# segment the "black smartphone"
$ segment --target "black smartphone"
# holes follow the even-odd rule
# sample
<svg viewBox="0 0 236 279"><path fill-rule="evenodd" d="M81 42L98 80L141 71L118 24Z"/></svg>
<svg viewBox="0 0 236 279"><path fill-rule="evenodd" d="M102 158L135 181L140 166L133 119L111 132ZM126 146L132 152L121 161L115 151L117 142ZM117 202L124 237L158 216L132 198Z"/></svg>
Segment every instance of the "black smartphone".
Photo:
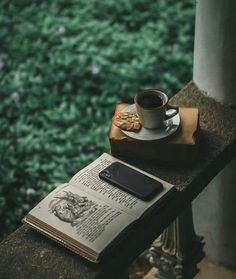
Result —
<svg viewBox="0 0 236 279"><path fill-rule="evenodd" d="M149 200L162 191L163 185L158 181L150 177L119 162L114 162L106 168L99 173L99 177L109 183L120 188L121 189L145 201Z"/></svg>

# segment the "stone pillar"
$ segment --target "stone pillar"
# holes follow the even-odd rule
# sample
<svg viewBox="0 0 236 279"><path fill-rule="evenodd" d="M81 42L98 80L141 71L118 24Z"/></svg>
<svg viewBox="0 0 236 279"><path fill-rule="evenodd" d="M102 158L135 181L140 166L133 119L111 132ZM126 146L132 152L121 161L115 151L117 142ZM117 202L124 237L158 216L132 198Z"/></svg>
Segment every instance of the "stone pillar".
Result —
<svg viewBox="0 0 236 279"><path fill-rule="evenodd" d="M195 31L194 60L194 72L193 76L196 83L211 96L224 103L236 105L236 95L235 91L236 87L236 80L235 76L236 72L236 35L235 31L236 23L236 0L197 0Z"/></svg>
<svg viewBox="0 0 236 279"><path fill-rule="evenodd" d="M197 3L195 33L194 62L194 80L201 89L205 91L208 95L224 103L236 107L236 34L235 30L236 26L236 0L198 0ZM212 260L231 267L236 267L236 224L235 220L236 204L235 200L236 194L236 189L235 185L236 177L236 159L216 177L193 204L193 211L196 231L200 234L204 236L206 244L205 249L206 255ZM236 126L236 123L231 124Z"/></svg>
<svg viewBox="0 0 236 279"><path fill-rule="evenodd" d="M196 236L193 225L192 212L192 208L191 203L180 216L166 229L164 231L154 243L150 249L150 261L153 265L157 267L157 271L156 278L161 279L184 279L193 278L198 271L197 267L197 263L202 259L203 255L202 249L203 245L202 239Z"/></svg>

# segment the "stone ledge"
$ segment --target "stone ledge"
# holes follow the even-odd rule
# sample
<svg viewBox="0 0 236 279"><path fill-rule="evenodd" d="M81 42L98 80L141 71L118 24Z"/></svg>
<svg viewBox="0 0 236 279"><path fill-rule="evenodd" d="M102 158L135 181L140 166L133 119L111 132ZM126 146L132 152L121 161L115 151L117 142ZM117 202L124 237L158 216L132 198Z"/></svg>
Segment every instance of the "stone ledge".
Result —
<svg viewBox="0 0 236 279"><path fill-rule="evenodd" d="M89 274L89 263L63 247L59 246L54 242L41 235L27 226L23 225L0 244L0 250L1 257L0 264L0 278L75 278L82 278L84 279L91 278Z"/></svg>

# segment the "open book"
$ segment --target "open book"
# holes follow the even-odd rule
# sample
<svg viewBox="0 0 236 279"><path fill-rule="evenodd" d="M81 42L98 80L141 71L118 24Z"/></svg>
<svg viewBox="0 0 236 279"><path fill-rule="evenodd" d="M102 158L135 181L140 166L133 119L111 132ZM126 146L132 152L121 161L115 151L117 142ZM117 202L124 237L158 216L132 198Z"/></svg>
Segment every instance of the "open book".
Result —
<svg viewBox="0 0 236 279"><path fill-rule="evenodd" d="M168 183L134 167L106 153L104 153L92 163L73 176L69 183L63 184L57 187L26 215L23 221L42 233L82 256L93 262L99 262L103 254L113 245L118 243L123 233L133 225L152 207L161 205L171 193L175 192L175 187ZM99 178L99 172L112 163L119 161L159 181L163 184L163 190L149 202L143 201L107 183Z"/></svg>

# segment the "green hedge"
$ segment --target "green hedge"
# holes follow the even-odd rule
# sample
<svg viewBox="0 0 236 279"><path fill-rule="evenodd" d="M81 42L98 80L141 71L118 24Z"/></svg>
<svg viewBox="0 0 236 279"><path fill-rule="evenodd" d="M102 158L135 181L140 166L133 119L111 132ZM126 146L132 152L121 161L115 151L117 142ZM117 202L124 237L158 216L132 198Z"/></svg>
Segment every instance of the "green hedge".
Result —
<svg viewBox="0 0 236 279"><path fill-rule="evenodd" d="M44 195L59 183L67 181L73 174L109 148L107 136L115 104L120 101L132 102L133 96L137 91L147 88L158 88L168 92L169 96L174 94L192 77L192 60L194 17L195 8L193 0L161 0L157 1L145 0L99 0L22 1L10 1L2 0L0 4L0 158L0 213L1 227L0 238L15 229L23 215Z"/></svg>

